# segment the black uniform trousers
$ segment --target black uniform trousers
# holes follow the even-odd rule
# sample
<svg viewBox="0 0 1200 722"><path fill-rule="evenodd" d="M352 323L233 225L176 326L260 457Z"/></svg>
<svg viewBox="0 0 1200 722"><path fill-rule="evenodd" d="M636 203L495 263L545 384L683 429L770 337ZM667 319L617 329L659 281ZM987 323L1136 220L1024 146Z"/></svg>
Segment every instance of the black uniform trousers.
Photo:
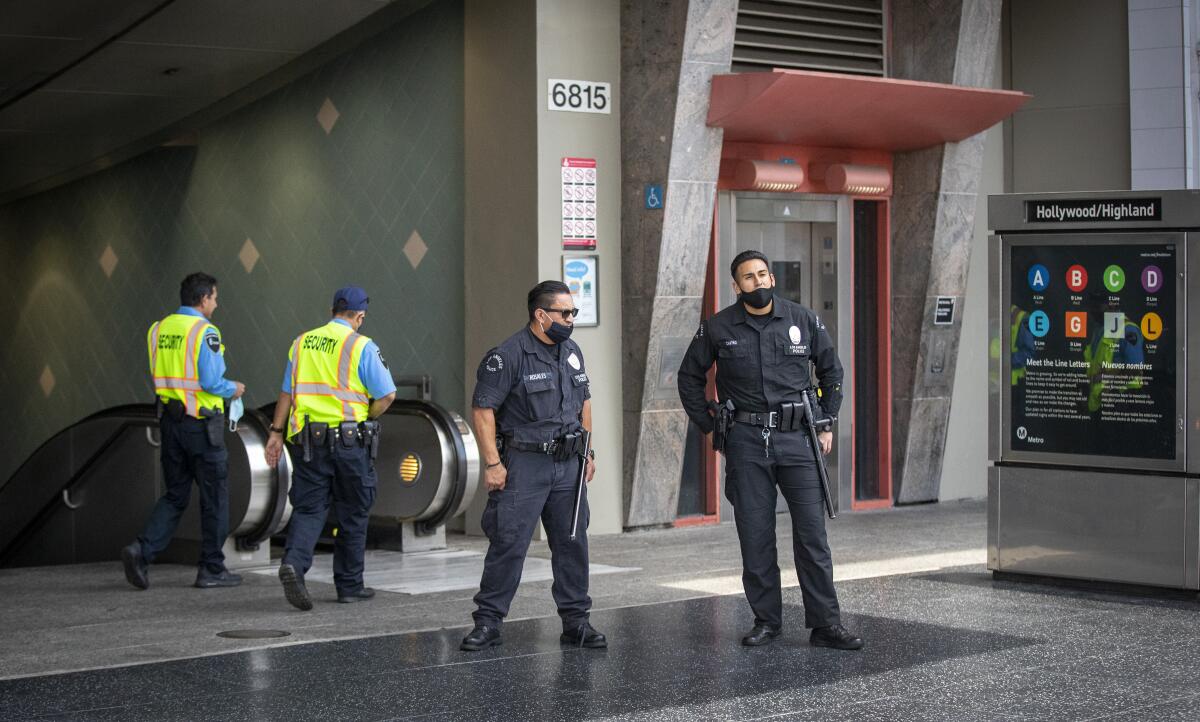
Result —
<svg viewBox="0 0 1200 722"><path fill-rule="evenodd" d="M588 594L589 574L586 529L590 520L585 488L575 540L569 539L580 463L579 457L557 462L551 455L510 450L506 454L507 479L505 489L491 492L482 517L482 527L490 542L478 593L474 598L478 610L473 615L475 624L499 628L508 611L519 584L526 556L538 518L542 520L550 546L553 577L552 592L564 630L573 630L589 619L591 600Z"/></svg>
<svg viewBox="0 0 1200 722"><path fill-rule="evenodd" d="M303 461L303 450L299 444L287 444L293 469L289 498L293 506L282 564L291 564L302 578L312 565L313 553L327 519L331 502L338 530L334 540L333 572L335 585L340 597L356 593L363 588L364 560L369 513L376 496L377 477L368 447L356 444L346 449L332 432L334 444L313 445L310 461Z"/></svg>
<svg viewBox="0 0 1200 722"><path fill-rule="evenodd" d="M183 415L175 419L168 410L159 420L161 460L165 483L165 492L158 500L138 539L143 557L150 562L167 547L189 502L193 479L199 489L202 539L199 565L214 573L219 573L225 568L223 546L228 535L228 505L227 482L228 458L223 431L218 436L220 444L213 444L206 429L207 423L224 424L223 415L214 421Z"/></svg>
<svg viewBox="0 0 1200 722"><path fill-rule="evenodd" d="M743 563L743 586L757 624L764 624L777 629L782 627L782 599L776 540L776 487L783 494L791 516L794 557L803 599L806 627L822 627L840 623L840 612L832 575L832 560L826 534L823 502L816 462L809 442L802 431L786 432L773 430L765 442L760 427L736 423L731 430L726 445L726 495L733 506Z"/></svg>

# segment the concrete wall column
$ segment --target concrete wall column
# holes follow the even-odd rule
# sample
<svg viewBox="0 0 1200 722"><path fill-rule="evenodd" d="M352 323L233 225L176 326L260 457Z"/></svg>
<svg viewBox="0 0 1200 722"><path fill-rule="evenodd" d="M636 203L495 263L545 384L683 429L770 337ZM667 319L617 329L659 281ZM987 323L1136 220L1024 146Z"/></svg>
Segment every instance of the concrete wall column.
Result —
<svg viewBox="0 0 1200 722"><path fill-rule="evenodd" d="M589 491L593 534L621 531L621 283L620 212L619 9L616 4L576 0L467 0L465 28L467 216L466 223L466 323L465 404L468 409L477 366L485 351L527 323L526 294L540 280L562 278L560 162L563 156L596 158L598 165L598 230L600 325L576 330L573 336L583 349L592 385L593 425L597 454L597 474ZM615 106L609 115L547 110L547 78L612 82ZM466 514L465 531L477 535L486 495L480 494Z"/></svg>
<svg viewBox="0 0 1200 722"><path fill-rule="evenodd" d="M957 357L983 151L984 137L979 134L965 141L896 156L892 246L893 470L898 504L937 500ZM1001 15L1000 0L942 0L935 2L899 1L893 4L893 67L896 77L986 88L992 80ZM953 297L958 310L952 327L933 326L933 308L938 296Z"/></svg>
<svg viewBox="0 0 1200 722"><path fill-rule="evenodd" d="M1131 181L1131 189L1198 188L1194 156L1196 98L1192 89L1195 70L1195 3L1191 0L1131 0L1128 4L1128 39Z"/></svg>
<svg viewBox="0 0 1200 722"><path fill-rule="evenodd" d="M642 376L640 395L625 395L626 477L626 527L668 524L675 519L687 422L673 382L676 367L699 322L723 133L706 125L712 75L729 71L737 7L736 0L693 0L687 3L661 2L626 3L624 25L638 31L624 50L631 68L676 64L679 70L667 73L666 87L644 78L631 92L645 93L655 113L626 101L625 128L670 146L666 154L656 148L645 165L632 165L625 179L626 207L635 206L645 179L665 180L665 207L652 218L643 209L626 221L627 246L642 251L642 263L637 272L646 276L641 283L631 283L634 314L625 326L626 378ZM659 56L646 40L648 34L661 33L673 51L681 19L683 27L679 56Z"/></svg>

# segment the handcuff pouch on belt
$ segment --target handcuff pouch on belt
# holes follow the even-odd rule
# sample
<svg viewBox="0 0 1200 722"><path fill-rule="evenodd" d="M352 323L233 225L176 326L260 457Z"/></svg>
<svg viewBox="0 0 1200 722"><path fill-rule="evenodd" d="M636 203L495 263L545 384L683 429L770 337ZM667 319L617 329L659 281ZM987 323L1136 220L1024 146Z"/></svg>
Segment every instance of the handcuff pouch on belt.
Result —
<svg viewBox="0 0 1200 722"><path fill-rule="evenodd" d="M312 460L312 449L316 447L330 447L339 442L343 448L348 450L361 446L369 448L371 461L377 459L381 426L377 420L369 420L361 422L351 421L341 422L334 427L325 422L309 422L306 416L306 422L301 435L301 442L303 450L303 457L306 462Z"/></svg>

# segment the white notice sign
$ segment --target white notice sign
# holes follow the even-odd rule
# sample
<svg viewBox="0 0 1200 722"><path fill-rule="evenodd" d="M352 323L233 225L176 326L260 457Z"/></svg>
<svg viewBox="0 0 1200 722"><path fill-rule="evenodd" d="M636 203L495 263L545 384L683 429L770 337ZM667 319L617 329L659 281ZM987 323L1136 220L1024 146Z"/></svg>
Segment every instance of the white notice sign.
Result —
<svg viewBox="0 0 1200 722"><path fill-rule="evenodd" d="M575 326L598 326L598 255L586 255L584 256L563 256L563 281L570 289L575 307L579 309L579 313L575 320Z"/></svg>
<svg viewBox="0 0 1200 722"><path fill-rule="evenodd" d="M597 237L597 175L596 160L592 158L563 157L561 167L562 242L564 250L595 250Z"/></svg>

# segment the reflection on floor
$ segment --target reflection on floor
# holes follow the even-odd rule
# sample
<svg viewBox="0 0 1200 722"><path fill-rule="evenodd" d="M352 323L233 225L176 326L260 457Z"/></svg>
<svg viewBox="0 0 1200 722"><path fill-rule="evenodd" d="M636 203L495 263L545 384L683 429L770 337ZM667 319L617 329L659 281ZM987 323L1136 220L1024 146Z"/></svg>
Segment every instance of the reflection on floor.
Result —
<svg viewBox="0 0 1200 722"><path fill-rule="evenodd" d="M456 549L447 549L427 552L408 553L380 550L370 550L366 553L364 578L365 584L378 590L406 594L428 594L441 592L478 589L485 555L481 552ZM552 581L553 577L550 559L527 556L522 575L522 582ZM305 580L333 584L332 554L317 554ZM637 567L619 567L594 563L590 565L590 575L638 571ZM275 578L278 573L278 562L268 566L243 570Z"/></svg>
<svg viewBox="0 0 1200 722"><path fill-rule="evenodd" d="M744 600L737 596L710 597L600 611L592 622L611 639L608 650L584 650L559 645L556 618L512 622L504 628L505 646L470 655L456 650L462 628L308 644L136 666L0 682L0 718L97 720L384 719L480 720L640 720L751 719L813 720L1196 719L1200 711L1200 676L1195 674L1194 651L1200 642L1199 605L1191 600L1149 599L1012 582L997 582L976 566L963 569L841 582L846 625L862 633L869 646L860 653L815 649L807 644L798 589L785 589L787 628L780 642L753 650L739 646L738 638L752 623Z"/></svg>

